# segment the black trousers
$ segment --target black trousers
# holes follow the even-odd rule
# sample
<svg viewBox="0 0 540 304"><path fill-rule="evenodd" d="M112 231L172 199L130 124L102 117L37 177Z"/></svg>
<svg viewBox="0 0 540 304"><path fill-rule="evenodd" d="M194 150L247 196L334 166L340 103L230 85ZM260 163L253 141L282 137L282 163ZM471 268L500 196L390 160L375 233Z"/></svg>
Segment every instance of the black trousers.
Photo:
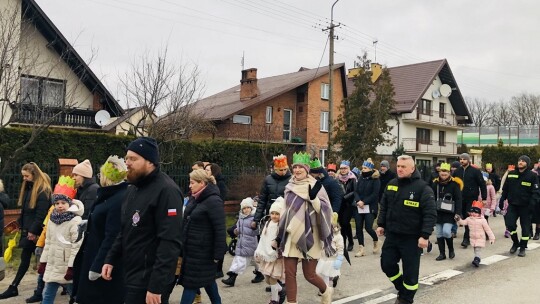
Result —
<svg viewBox="0 0 540 304"><path fill-rule="evenodd" d="M26 273L30 265L31 259L35 249L35 247L30 247L28 248L23 248L21 253L20 262L16 275L11 285L16 286L18 286Z"/></svg>
<svg viewBox="0 0 540 304"><path fill-rule="evenodd" d="M352 228L351 223L350 223L353 216L353 208L349 203L344 201L341 206L339 211L338 218L338 222L340 225L341 229L341 233L343 237L347 242L347 244L352 244L353 242Z"/></svg>
<svg viewBox="0 0 540 304"><path fill-rule="evenodd" d="M531 212L528 206L518 206L510 204L508 206L507 212L504 218L506 227L510 232L513 237L517 232L517 221L519 217L521 229L521 242L523 243L525 249L531 233L531 215L530 217ZM512 239L515 240L515 238Z"/></svg>
<svg viewBox="0 0 540 304"><path fill-rule="evenodd" d="M130 288L126 288L126 291L124 303L127 304L146 304L146 298L147 290L145 289ZM161 295L161 303L164 304L168 304L169 302L170 293L166 292Z"/></svg>
<svg viewBox="0 0 540 304"><path fill-rule="evenodd" d="M381 260L381 269L394 285L398 293L398 297L410 303L413 302L415 294L418 288L418 281L420 262L421 250L418 246L418 237L415 236L391 233L386 233L386 239L382 247ZM399 263L401 259L403 270L404 271L400 272Z"/></svg>
<svg viewBox="0 0 540 304"><path fill-rule="evenodd" d="M470 198L463 198L462 203L462 218L464 219L468 217L468 214L472 206L472 202L476 199ZM465 225L464 240L469 240L469 227Z"/></svg>

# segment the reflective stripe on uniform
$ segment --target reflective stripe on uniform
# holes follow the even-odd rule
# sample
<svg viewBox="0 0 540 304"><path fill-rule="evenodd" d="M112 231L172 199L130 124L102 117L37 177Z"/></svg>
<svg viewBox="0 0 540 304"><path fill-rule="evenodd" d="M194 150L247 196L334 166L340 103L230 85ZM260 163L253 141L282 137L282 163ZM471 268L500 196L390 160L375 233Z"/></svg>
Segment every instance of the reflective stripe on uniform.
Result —
<svg viewBox="0 0 540 304"><path fill-rule="evenodd" d="M408 290L417 290L419 286L419 284L418 283L414 285L408 285L404 283L403 282L403 286Z"/></svg>
<svg viewBox="0 0 540 304"><path fill-rule="evenodd" d="M390 277L389 278L391 282L392 280L392 282L400 277L402 274L400 271L399 273L394 276Z"/></svg>
<svg viewBox="0 0 540 304"><path fill-rule="evenodd" d="M523 186L525 186L530 187L531 185L531 183L530 182L526 182L524 181L520 184Z"/></svg>
<svg viewBox="0 0 540 304"><path fill-rule="evenodd" d="M398 186L392 185L388 185L387 190L394 191L398 192L396 191L398 191Z"/></svg>
<svg viewBox="0 0 540 304"><path fill-rule="evenodd" d="M522 235L521 240L525 240L527 241L531 238L529 237L523 237Z"/></svg>
<svg viewBox="0 0 540 304"><path fill-rule="evenodd" d="M515 174L510 174L506 177L511 178L518 178L519 176Z"/></svg>
<svg viewBox="0 0 540 304"><path fill-rule="evenodd" d="M513 235L513 234L517 234L517 230L515 231L511 231L510 234Z"/></svg>
<svg viewBox="0 0 540 304"><path fill-rule="evenodd" d="M419 207L419 202L410 200L404 200L404 205L406 206L415 207Z"/></svg>

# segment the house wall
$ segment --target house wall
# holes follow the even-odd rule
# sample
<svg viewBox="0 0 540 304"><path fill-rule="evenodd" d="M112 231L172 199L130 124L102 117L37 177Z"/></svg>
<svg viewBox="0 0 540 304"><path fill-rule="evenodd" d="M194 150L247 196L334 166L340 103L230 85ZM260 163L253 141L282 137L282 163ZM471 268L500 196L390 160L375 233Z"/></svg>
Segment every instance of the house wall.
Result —
<svg viewBox="0 0 540 304"><path fill-rule="evenodd" d="M66 85L65 106L74 107L84 109L93 109L93 95L83 83L79 81L79 78L64 61L59 54L51 48L47 47L48 41L41 34L33 24L27 21L23 21L21 28L20 61L21 73L24 74L61 80L65 81Z"/></svg>

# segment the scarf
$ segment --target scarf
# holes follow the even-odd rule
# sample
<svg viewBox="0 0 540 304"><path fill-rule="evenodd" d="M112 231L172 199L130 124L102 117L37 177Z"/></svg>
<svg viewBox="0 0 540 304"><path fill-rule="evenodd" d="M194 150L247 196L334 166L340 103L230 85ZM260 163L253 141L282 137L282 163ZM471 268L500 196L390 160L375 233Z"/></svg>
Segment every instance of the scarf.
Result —
<svg viewBox="0 0 540 304"><path fill-rule="evenodd" d="M68 212L58 213L55 208L51 214L50 219L53 223L54 223L58 225L63 224L61 223L67 222L71 220L76 216L75 214L71 212Z"/></svg>
<svg viewBox="0 0 540 304"><path fill-rule="evenodd" d="M205 184L205 186L198 191L199 192L193 193L192 194L192 198L193 196L195 200L198 199L198 198L203 191L207 186Z"/></svg>
<svg viewBox="0 0 540 304"><path fill-rule="evenodd" d="M266 262L274 262L278 257L278 251L273 249L271 246L271 242L275 239L278 234L279 223L277 222L268 221L265 226L261 234L259 243L255 252L255 256Z"/></svg>
<svg viewBox="0 0 540 304"><path fill-rule="evenodd" d="M343 183L348 183L346 182L350 179L357 179L356 175L351 171L349 171L348 174L344 175L339 174L338 177L339 180Z"/></svg>
<svg viewBox="0 0 540 304"><path fill-rule="evenodd" d="M332 214L332 210L329 198L326 191L320 191L314 200L309 200L308 185L314 186L316 181L313 177L309 176L306 179L298 180L294 177L291 179L285 190L285 198L286 206L279 224L280 248L282 252L289 236L292 242L303 255L305 259L309 259L308 252L313 246L315 242L312 229L313 225L318 225L319 235L320 239L323 243L323 251L327 257L333 256L336 250L332 248L332 241L333 235L331 222Z"/></svg>

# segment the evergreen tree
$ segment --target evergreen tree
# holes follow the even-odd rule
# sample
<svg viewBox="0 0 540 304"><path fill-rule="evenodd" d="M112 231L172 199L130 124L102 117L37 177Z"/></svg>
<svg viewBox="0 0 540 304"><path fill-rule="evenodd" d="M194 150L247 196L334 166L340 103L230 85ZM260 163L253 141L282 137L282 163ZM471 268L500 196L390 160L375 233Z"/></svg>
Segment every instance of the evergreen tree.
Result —
<svg viewBox="0 0 540 304"><path fill-rule="evenodd" d="M371 81L372 73L370 69L371 63L365 52L362 57L358 57L360 62L358 66L360 70L354 81L355 89L352 94L343 100L340 107L340 111L334 131L333 144L342 149L335 149L335 152L343 159L348 159L357 163L375 155L377 146L392 144L395 140L389 136L392 127L388 125L388 120L392 118L391 112L394 108L394 89L391 81L389 72L387 68L382 68L382 73L374 83Z"/></svg>

